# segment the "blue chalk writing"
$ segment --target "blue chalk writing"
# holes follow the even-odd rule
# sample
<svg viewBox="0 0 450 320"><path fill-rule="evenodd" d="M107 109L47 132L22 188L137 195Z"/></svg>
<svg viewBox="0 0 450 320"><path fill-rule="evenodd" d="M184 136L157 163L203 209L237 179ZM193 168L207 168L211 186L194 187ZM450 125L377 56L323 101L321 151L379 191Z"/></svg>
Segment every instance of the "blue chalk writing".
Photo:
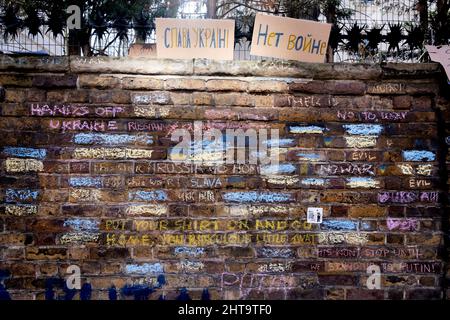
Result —
<svg viewBox="0 0 450 320"><path fill-rule="evenodd" d="M154 264L149 263L145 263L140 265L134 264L129 264L125 266L125 272L129 274L141 274L158 273L162 273L163 271L163 265L159 263L152 263Z"/></svg>
<svg viewBox="0 0 450 320"><path fill-rule="evenodd" d="M292 202L295 200L293 194L288 193L276 192L262 192L251 191L247 192L228 192L224 193L223 197L225 202L250 203L269 203L288 202Z"/></svg>
<svg viewBox="0 0 450 320"><path fill-rule="evenodd" d="M39 191L35 190L23 189L7 189L6 192L6 202L28 201L36 200L39 195Z"/></svg>
<svg viewBox="0 0 450 320"><path fill-rule="evenodd" d="M310 125L312 126L290 126L289 128L289 132L291 133L300 134L304 134L312 133L310 134L319 133L323 133L325 130L325 128L320 126Z"/></svg>
<svg viewBox="0 0 450 320"><path fill-rule="evenodd" d="M191 247L175 247L174 251L175 255L187 255L195 257L199 256L205 253L205 248L199 247L195 248Z"/></svg>
<svg viewBox="0 0 450 320"><path fill-rule="evenodd" d="M263 257L270 258L280 257L283 258L289 258L294 256L294 252L290 249L284 248L262 248L261 250L261 254Z"/></svg>
<svg viewBox="0 0 450 320"><path fill-rule="evenodd" d="M46 156L46 150L44 149L27 148L23 147L5 147L3 152L8 155L23 158L31 158L44 159Z"/></svg>
<svg viewBox="0 0 450 320"><path fill-rule="evenodd" d="M73 177L69 178L69 185L73 187L96 187L98 188L102 186L102 182L101 178L87 177Z"/></svg>
<svg viewBox="0 0 450 320"><path fill-rule="evenodd" d="M434 153L430 151L422 150L405 150L407 151L403 151L403 157L405 161L434 161L436 157Z"/></svg>
<svg viewBox="0 0 450 320"><path fill-rule="evenodd" d="M296 166L292 164L287 163L285 164L273 165L269 165L263 166L259 169L262 175L283 174L288 174L295 173L296 169Z"/></svg>
<svg viewBox="0 0 450 320"><path fill-rule="evenodd" d="M134 200L153 201L165 201L169 198L166 192L161 190L149 191L137 190L139 191L133 191L129 192L129 200Z"/></svg>
<svg viewBox="0 0 450 320"><path fill-rule="evenodd" d="M295 139L283 138L285 139L272 139L263 141L263 144L269 147L275 146L277 145L280 147L286 147L295 144Z"/></svg>
<svg viewBox="0 0 450 320"><path fill-rule="evenodd" d="M323 186L326 182L326 180L321 178L307 178L302 180L302 184L307 185Z"/></svg>
<svg viewBox="0 0 450 320"><path fill-rule="evenodd" d="M357 222L352 221L348 220L324 220L321 225L321 228L327 230L356 230L357 226Z"/></svg>
<svg viewBox="0 0 450 320"><path fill-rule="evenodd" d="M297 156L303 159L309 160L312 161L320 160L320 154L308 153L297 153Z"/></svg>
<svg viewBox="0 0 450 320"><path fill-rule="evenodd" d="M115 145L135 143L138 142L144 144L153 144L153 137L150 135L140 135L118 134L113 134L91 133L79 133L74 135L73 139L73 143L86 145L93 144L98 144Z"/></svg>
<svg viewBox="0 0 450 320"><path fill-rule="evenodd" d="M360 230L372 230L373 228L370 222L364 221L362 221L361 224L360 228L362 229Z"/></svg>
<svg viewBox="0 0 450 320"><path fill-rule="evenodd" d="M63 226L65 227L69 227L76 231L82 232L83 231L98 231L99 227L99 221L88 219L74 218L69 219L65 220Z"/></svg>
<svg viewBox="0 0 450 320"><path fill-rule="evenodd" d="M351 177L346 179L347 183L352 184L367 184L371 186L372 185L377 183L378 182L374 179L369 177Z"/></svg>
<svg viewBox="0 0 450 320"><path fill-rule="evenodd" d="M382 132L383 128L381 125L371 124L350 124L348 125L343 125L344 130L345 129L348 134L355 135L378 135Z"/></svg>

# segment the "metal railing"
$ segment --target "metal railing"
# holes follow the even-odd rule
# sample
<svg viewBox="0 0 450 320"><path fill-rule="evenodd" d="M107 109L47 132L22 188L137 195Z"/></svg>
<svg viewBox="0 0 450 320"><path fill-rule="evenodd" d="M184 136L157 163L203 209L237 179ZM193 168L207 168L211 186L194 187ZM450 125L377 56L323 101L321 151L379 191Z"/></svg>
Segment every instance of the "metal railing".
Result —
<svg viewBox="0 0 450 320"><path fill-rule="evenodd" d="M377 63L383 61L391 61L414 62L420 61L424 56L422 47L411 50L405 40L407 30L419 25L419 14L416 9L416 0L343 0L341 6L351 12L350 16L338 21L340 32L341 41L335 51L334 62L360 62ZM45 27L41 27L41 32L34 37L28 34L28 30L23 30L14 38L0 36L0 51L7 53L25 53L46 54L54 56L67 55L70 51L67 32L64 36L59 35L55 38ZM90 40L93 55L128 56L128 47L136 41L135 29L129 28L126 38L119 39L116 29L108 28L104 37L100 39L92 33ZM250 39L245 39L236 40L234 59L239 60L260 60L265 58L250 55ZM181 7L179 18L206 18L205 0L200 0L197 6ZM389 44L386 39L392 25L399 25L402 29L403 37L395 50L389 50ZM364 29L361 33L361 42L358 46L358 50L349 50L347 36L348 32L355 24L360 28ZM381 32L382 40L378 45L376 50L368 50L367 34L374 28L383 28ZM155 36L153 32L144 42L148 43L155 43ZM433 43L432 35L423 42ZM0 25L0 32L3 36L4 26ZM318 20L326 21L325 17L321 15ZM185 1L192 3L196 1Z"/></svg>

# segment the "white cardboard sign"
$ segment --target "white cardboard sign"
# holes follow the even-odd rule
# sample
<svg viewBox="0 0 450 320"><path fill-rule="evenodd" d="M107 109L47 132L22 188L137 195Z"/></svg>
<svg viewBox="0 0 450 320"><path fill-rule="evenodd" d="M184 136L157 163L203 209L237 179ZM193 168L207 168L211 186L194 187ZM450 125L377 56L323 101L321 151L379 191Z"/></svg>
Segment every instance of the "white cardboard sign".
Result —
<svg viewBox="0 0 450 320"><path fill-rule="evenodd" d="M425 45L425 47L429 54L432 61L438 62L443 66L446 73L448 79L450 79L450 47L449 45L443 46L439 46Z"/></svg>
<svg viewBox="0 0 450 320"><path fill-rule="evenodd" d="M162 59L166 58L175 59L182 59L203 58L223 60L233 60L234 54L234 34L235 24L234 20L227 19L223 20L209 19L186 19L164 18L156 18L156 42L157 46L156 50L157 58Z"/></svg>
<svg viewBox="0 0 450 320"><path fill-rule="evenodd" d="M318 62L322 63L325 61L329 37L331 29L331 24L312 21L260 14L256 14L250 54L255 55L308 62Z"/></svg>

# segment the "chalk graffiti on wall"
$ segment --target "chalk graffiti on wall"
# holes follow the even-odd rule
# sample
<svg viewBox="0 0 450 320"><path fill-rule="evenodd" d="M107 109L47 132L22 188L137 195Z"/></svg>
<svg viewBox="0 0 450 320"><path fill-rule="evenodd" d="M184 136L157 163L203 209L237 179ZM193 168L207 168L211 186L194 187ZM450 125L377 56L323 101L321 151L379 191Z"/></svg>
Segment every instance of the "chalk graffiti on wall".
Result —
<svg viewBox="0 0 450 320"><path fill-rule="evenodd" d="M387 228L390 230L411 231L415 231L419 230L419 228L420 224L418 220L414 219L410 219L392 218L388 218L386 222Z"/></svg>
<svg viewBox="0 0 450 320"><path fill-rule="evenodd" d="M53 130L58 130L63 133L73 131L101 132L110 131L116 131L119 129L118 126L117 121L113 120L106 121L102 120L67 120L51 119L47 121L48 127Z"/></svg>
<svg viewBox="0 0 450 320"><path fill-rule="evenodd" d="M288 202L293 202L295 199L295 195L291 193L275 192L265 192L250 191L246 192L228 192L224 193L223 197L225 202L251 203L267 203Z"/></svg>
<svg viewBox="0 0 450 320"><path fill-rule="evenodd" d="M416 175L414 174L426 176L431 176L433 172L433 166L430 164L422 164L414 166L415 165L407 164L400 164L396 166L398 166L402 173L402 174L407 175Z"/></svg>
<svg viewBox="0 0 450 320"><path fill-rule="evenodd" d="M379 203L412 203L416 202L431 203L437 203L439 200L439 192L431 191L415 192L417 191L396 191L392 192L378 192L378 199Z"/></svg>
<svg viewBox="0 0 450 320"><path fill-rule="evenodd" d="M73 142L77 144L86 145L96 144L103 145L111 145L134 144L151 145L154 141L153 136L144 134L131 135L129 134L115 134L93 133L78 133L73 136Z"/></svg>
<svg viewBox="0 0 450 320"><path fill-rule="evenodd" d="M6 192L6 202L31 202L37 200L37 199L39 195L39 190L21 189L7 189Z"/></svg>
<svg viewBox="0 0 450 320"><path fill-rule="evenodd" d="M174 249L174 253L176 256L185 255L193 257L197 257L201 256L205 254L205 248L199 247L175 247Z"/></svg>
<svg viewBox="0 0 450 320"><path fill-rule="evenodd" d="M404 151L403 152L403 157L405 161L434 161L435 159L435 155L433 152L424 150L406 150Z"/></svg>
<svg viewBox="0 0 450 320"><path fill-rule="evenodd" d="M260 251L260 255L265 258L290 258L294 257L294 253L292 249L288 248L284 248L272 247L274 248L266 247L262 247Z"/></svg>
<svg viewBox="0 0 450 320"><path fill-rule="evenodd" d="M341 233L337 232L329 232L325 233L320 233L318 236L318 244L331 244L329 245L337 244L343 244L362 245L368 243L368 235L364 233L350 232L345 232Z"/></svg>
<svg viewBox="0 0 450 320"><path fill-rule="evenodd" d="M35 89L11 88L8 99L23 101L4 103L8 122L2 128L9 145L1 149L4 192L0 195L5 203L1 206L0 239L6 243L0 254L6 262L2 268L28 261L30 276L17 275L17 280L5 271L0 271L0 300L21 297L28 288L17 288L31 280L35 289L25 295L40 298L45 285L45 298L54 300L127 299L166 299L189 300L193 297L207 299L218 294L226 298L291 298L306 288L327 299L337 292L347 298L364 286L367 266L375 265L399 278L408 277L411 284L398 290L406 298L412 291L437 287L441 267L436 243L440 241L438 216L440 212L439 151L435 139L434 112L425 109L431 94L398 95L393 89L405 90L402 86L373 87L371 81L309 81L303 85L298 79L285 80L248 78L230 79L216 73L214 80L203 77L182 76L120 75L119 88L97 89ZM279 137L264 137L259 143L268 148L279 146L280 164L208 164L216 150L202 137L200 144L210 151L193 157L198 163L173 162L167 153L176 144L168 138L179 128L194 132L196 120L202 120L201 129L276 129L283 134ZM81 286L71 290L57 275L66 262L80 261L90 269ZM321 224L310 224L304 219L311 204L324 210ZM88 103L26 103L32 95L62 101L103 101L104 105ZM115 75L84 74L94 81L107 81ZM404 283L397 283L384 297L389 297ZM316 85L323 92L309 93Z"/></svg>
<svg viewBox="0 0 450 320"><path fill-rule="evenodd" d="M186 219L188 218L180 219L173 218L171 219L165 219L161 218L155 219L147 219L137 218L135 219L110 219L104 220L104 229L107 231L134 231L139 232L162 231L176 231L180 232L189 231L211 232L218 231L259 231L263 230L280 231L286 231L290 230L295 231L308 231L313 229L313 225L302 219L234 219ZM193 251L186 248L180 247L180 253ZM331 222L347 222L344 220L327 220ZM82 223L87 224L86 219ZM66 219L65 226L68 224ZM89 227L92 227L89 221Z"/></svg>
<svg viewBox="0 0 450 320"><path fill-rule="evenodd" d="M349 163L347 164L332 164L320 165L320 173L324 175L349 174L350 175L375 175L374 166L373 164L357 164Z"/></svg>
<svg viewBox="0 0 450 320"><path fill-rule="evenodd" d="M45 149L28 148L22 147L5 147L3 151L5 154L12 157L27 158L43 159L45 158L47 154L47 150Z"/></svg>
<svg viewBox="0 0 450 320"><path fill-rule="evenodd" d="M409 111L398 111L400 112L392 111L364 111L360 112L348 111L337 111L337 119L346 121L347 120L354 120L372 122L376 122L388 120L389 121L402 121L406 119Z"/></svg>
<svg viewBox="0 0 450 320"><path fill-rule="evenodd" d="M360 149L365 148L371 148L376 146L377 142L377 138L374 136L348 136L344 137L346 144L349 148L356 148Z"/></svg>
<svg viewBox="0 0 450 320"><path fill-rule="evenodd" d="M328 219L323 221L320 225L321 229L326 230L356 230L358 225L357 221L345 220L334 220Z"/></svg>
<svg viewBox="0 0 450 320"><path fill-rule="evenodd" d="M417 273L428 274L439 273L441 269L441 263L437 262L344 262L327 261L325 264L325 271L330 272L365 272L370 265L380 265L382 273Z"/></svg>
<svg viewBox="0 0 450 320"><path fill-rule="evenodd" d="M290 126L289 129L289 133L298 134L321 134L327 129L321 126L313 125L305 126L307 125L303 126Z"/></svg>
<svg viewBox="0 0 450 320"><path fill-rule="evenodd" d="M113 118L118 116L125 111L123 107L117 106L112 107L108 106L104 107L102 106L92 108L92 107L84 105L53 105L45 104L33 103L29 106L30 114L31 116L46 117L84 117L88 116L109 117Z"/></svg>
<svg viewBox="0 0 450 320"><path fill-rule="evenodd" d="M5 147L2 152L8 156L5 162L5 170L10 174L17 174L32 173L36 174L44 170L44 161L48 154L46 149L39 148L19 147ZM39 200L40 190L33 189L31 188L20 189L16 188L7 188L5 191L5 214L10 216L25 217L35 215L38 213L38 205L35 203Z"/></svg>
<svg viewBox="0 0 450 320"><path fill-rule="evenodd" d="M347 134L353 135L368 136L372 136L372 135L376 136L380 135L383 129L384 128L380 125L366 124L346 124L348 125L343 125L343 127Z"/></svg>
<svg viewBox="0 0 450 320"><path fill-rule="evenodd" d="M236 289L239 295L233 298L238 299L246 299L253 292L260 294L269 293L272 291L284 291L284 294L290 288L294 288L296 285L296 276L280 275L274 275L262 273L234 273L226 272L221 274L221 290L226 291Z"/></svg>
<svg viewBox="0 0 450 320"><path fill-rule="evenodd" d="M379 181L372 178L364 177L352 177L346 179L346 183L347 187L352 188L378 188L380 187L380 183Z"/></svg>

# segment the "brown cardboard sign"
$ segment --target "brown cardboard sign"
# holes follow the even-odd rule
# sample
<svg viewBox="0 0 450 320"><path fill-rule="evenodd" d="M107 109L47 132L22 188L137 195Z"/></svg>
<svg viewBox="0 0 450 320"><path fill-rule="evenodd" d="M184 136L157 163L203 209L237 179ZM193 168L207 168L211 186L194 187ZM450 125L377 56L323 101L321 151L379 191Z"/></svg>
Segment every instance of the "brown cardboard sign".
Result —
<svg viewBox="0 0 450 320"><path fill-rule="evenodd" d="M234 32L235 24L234 20L195 19L156 18L156 28L157 58L185 59L198 58L205 58L221 60L233 60L234 42Z"/></svg>
<svg viewBox="0 0 450 320"><path fill-rule="evenodd" d="M328 45L328 41L331 29L331 24L317 22L290 18L257 14L255 21L250 54L255 55L308 62L324 62Z"/></svg>
<svg viewBox="0 0 450 320"><path fill-rule="evenodd" d="M425 45L425 47L429 54L432 61L438 62L443 66L446 73L448 79L450 79L450 45L440 46Z"/></svg>

